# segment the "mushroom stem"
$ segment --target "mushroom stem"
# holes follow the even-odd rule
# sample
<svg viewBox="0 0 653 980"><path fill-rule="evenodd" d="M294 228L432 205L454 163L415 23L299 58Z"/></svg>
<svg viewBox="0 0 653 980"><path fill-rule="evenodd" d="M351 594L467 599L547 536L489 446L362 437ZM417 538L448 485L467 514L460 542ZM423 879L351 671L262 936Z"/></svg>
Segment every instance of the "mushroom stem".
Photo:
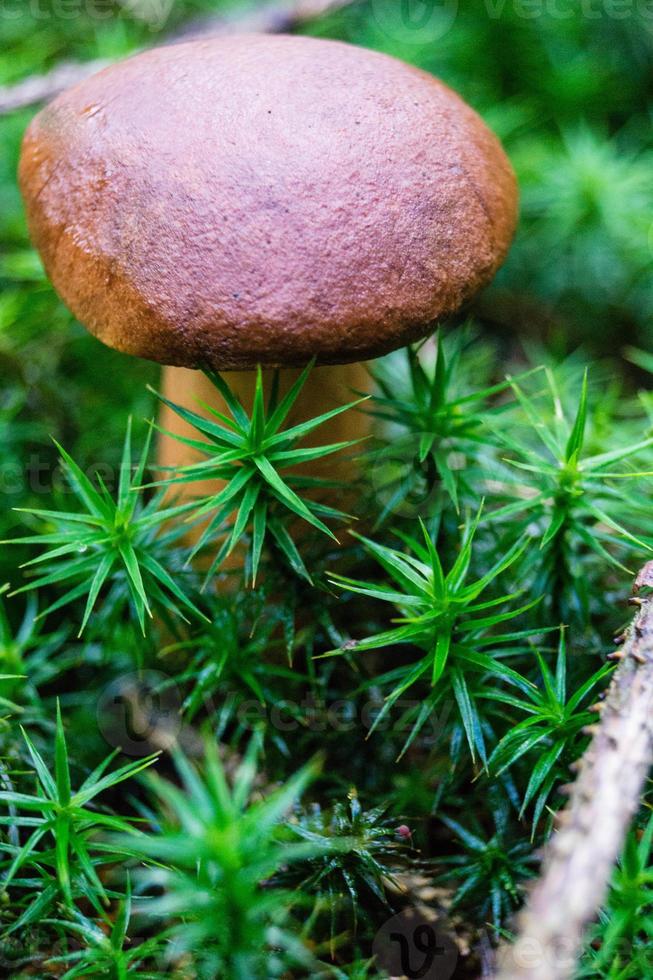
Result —
<svg viewBox="0 0 653 980"><path fill-rule="evenodd" d="M354 400L354 392L370 392L371 379L363 363L318 367L312 371L287 420L287 426L295 425ZM204 415L208 414L202 406L206 405L229 414L219 393L201 372L177 367L163 367L161 393L173 403ZM175 413L164 405L159 418L160 427L173 435L161 434L158 445L158 462L161 467L179 468L202 458L198 452L175 439L174 435L197 438L197 433ZM355 409L340 414L325 423L310 437L315 445L362 439L371 432L371 416ZM350 491L358 470L352 451L346 451L301 466L302 475L336 480ZM242 402L247 411L251 411L257 373L252 371L228 372L226 378L232 390ZM221 484L216 481L200 483L174 485L181 496L196 496L218 491ZM279 372L281 396L290 387L300 373L298 369L283 369ZM265 389L269 390L273 372L267 369L263 374ZM337 506L342 507L343 494L339 488Z"/></svg>

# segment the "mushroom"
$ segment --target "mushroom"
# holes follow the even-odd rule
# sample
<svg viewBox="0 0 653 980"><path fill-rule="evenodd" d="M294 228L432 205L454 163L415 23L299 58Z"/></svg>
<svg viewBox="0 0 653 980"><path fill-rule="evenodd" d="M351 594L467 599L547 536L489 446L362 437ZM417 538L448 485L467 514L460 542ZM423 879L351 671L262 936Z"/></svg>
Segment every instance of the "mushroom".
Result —
<svg viewBox="0 0 653 980"><path fill-rule="evenodd" d="M76 316L100 340L122 352L164 363L163 391L179 404L194 405L197 395L220 402L197 368L236 372L230 380L246 405L252 396L254 367L298 369L314 359L318 365L304 390L300 410L315 415L349 398L349 389L368 386L363 362L426 336L439 318L457 309L494 276L509 247L516 223L517 195L514 173L496 137L456 94L432 76L385 55L338 42L295 36L244 35L202 40L153 49L104 70L60 96L33 119L24 140L19 175L31 235L54 286ZM175 466L188 462L183 444L163 442L160 460ZM342 425L364 426L358 413L336 418L335 440L351 438ZM169 416L164 423L173 430L184 424Z"/></svg>

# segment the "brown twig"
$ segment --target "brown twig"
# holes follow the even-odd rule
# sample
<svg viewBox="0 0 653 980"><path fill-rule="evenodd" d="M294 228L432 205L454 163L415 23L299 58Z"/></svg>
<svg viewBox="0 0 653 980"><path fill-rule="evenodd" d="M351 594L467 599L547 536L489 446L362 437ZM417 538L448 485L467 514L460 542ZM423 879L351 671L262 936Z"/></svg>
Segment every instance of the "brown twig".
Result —
<svg viewBox="0 0 653 980"><path fill-rule="evenodd" d="M191 23L165 38L165 43L178 43L195 37L245 32L268 33L279 33L290 32L323 15L352 5L355 0L296 0L296 2L271 2L236 15L209 18ZM82 63L62 63L46 74L39 76L31 76L16 84L0 88L0 116L33 105L50 100L66 89L94 74L112 62L104 60L94 60Z"/></svg>
<svg viewBox="0 0 653 980"><path fill-rule="evenodd" d="M604 899L614 863L621 850L630 823L638 808L642 788L653 760L653 595L629 600L638 607L638 613L623 637L623 645L611 656L620 662L604 700L597 708L598 723L591 727L592 741L579 763L577 781L568 788L569 800L544 854L541 874L520 917L516 943L501 951L498 980L565 980L573 975L586 927L592 922ZM642 586L653 587L653 563L648 563L637 578L633 592L637 593Z"/></svg>

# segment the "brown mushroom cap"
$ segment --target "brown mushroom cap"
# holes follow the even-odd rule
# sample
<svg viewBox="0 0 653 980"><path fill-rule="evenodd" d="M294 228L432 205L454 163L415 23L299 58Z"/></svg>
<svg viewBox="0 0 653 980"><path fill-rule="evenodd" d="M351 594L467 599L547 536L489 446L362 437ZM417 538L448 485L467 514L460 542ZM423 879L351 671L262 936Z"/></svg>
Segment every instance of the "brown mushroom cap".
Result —
<svg viewBox="0 0 653 980"><path fill-rule="evenodd" d="M342 43L301 37L242 35L154 49L105 70L59 97L33 120L25 137L19 175L31 234L54 286L77 317L103 342L122 351L170 364L221 369L301 365L316 356L318 363L342 363L377 356L426 335L437 318L456 309L491 278L506 254L516 223L517 195L514 175L499 142L458 95L431 76L390 57Z"/></svg>

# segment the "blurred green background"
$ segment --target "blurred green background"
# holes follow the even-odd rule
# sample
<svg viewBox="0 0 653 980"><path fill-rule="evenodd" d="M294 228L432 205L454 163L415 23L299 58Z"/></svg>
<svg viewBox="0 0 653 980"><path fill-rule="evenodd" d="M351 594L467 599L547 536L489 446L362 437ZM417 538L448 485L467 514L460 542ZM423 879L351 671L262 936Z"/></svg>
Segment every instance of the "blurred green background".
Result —
<svg viewBox="0 0 653 980"><path fill-rule="evenodd" d="M506 0L418 2L405 0L362 0L310 23L302 29L389 52L440 76L474 106L503 140L519 176L523 214L514 248L494 284L476 301L473 313L485 330L498 333L517 349L523 343L544 344L554 356L562 356L582 343L595 355L619 355L626 344L651 348L653 305L653 1L641 0ZM107 350L74 322L45 279L28 240L15 176L21 136L36 107L0 116L0 477L3 492L0 531L4 536L17 521L10 507L29 504L49 490L56 457L50 436L62 441L82 464L115 463L127 413L140 421L154 410L144 383L157 380L156 367ZM0 0L0 85L6 86L49 71L63 62L120 58L139 48L164 42L187 25L206 18L256 13L268 5L205 0ZM8 578L16 554L0 558L0 583ZM54 496L65 491L54 480Z"/></svg>

